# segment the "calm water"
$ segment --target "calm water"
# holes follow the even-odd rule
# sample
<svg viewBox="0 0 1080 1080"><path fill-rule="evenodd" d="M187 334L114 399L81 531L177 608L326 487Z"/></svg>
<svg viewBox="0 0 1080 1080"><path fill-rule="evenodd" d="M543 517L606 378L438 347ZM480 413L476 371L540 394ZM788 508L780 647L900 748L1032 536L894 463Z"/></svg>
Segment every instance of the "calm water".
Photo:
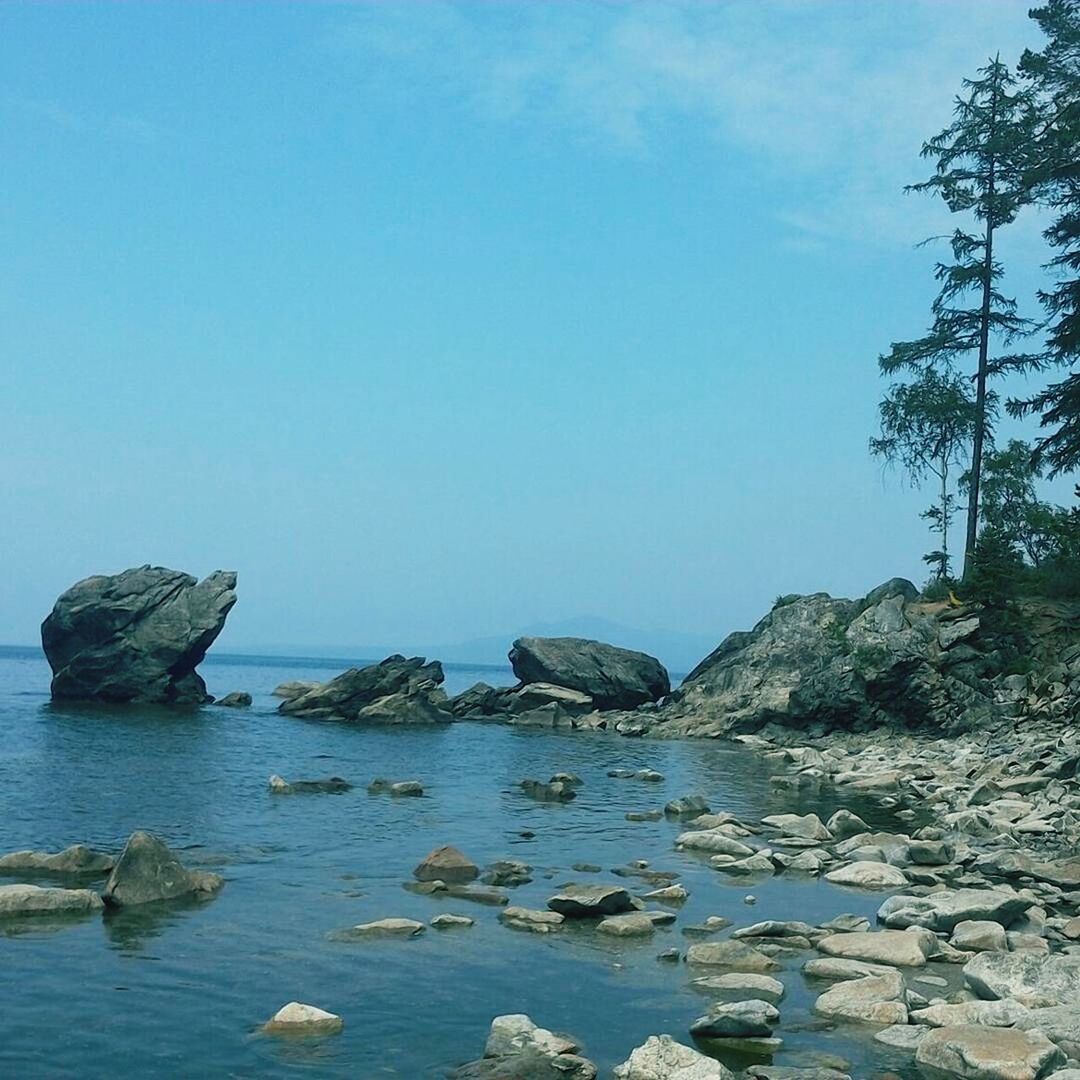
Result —
<svg viewBox="0 0 1080 1080"><path fill-rule="evenodd" d="M763 763L739 748L707 743L656 743L598 735L555 734L472 723L431 730L362 729L280 717L269 691L285 678L327 678L345 665L332 661L221 657L201 669L213 694L248 689L256 699L250 711L208 708L187 713L50 706L47 666L38 652L0 649L0 850L62 847L77 841L116 851L134 828L155 831L191 865L222 872L228 883L212 902L46 925L27 919L0 927L0 1075L21 1077L172 1076L433 1078L480 1054L493 1015L525 1011L539 1024L576 1035L604 1074L650 1034L668 1032L683 1040L708 1000L687 989L688 968L655 960L661 949L689 944L678 927L718 913L741 925L764 918L825 919L844 911L872 914L881 897L783 878L733 885L697 857L673 851L674 822L629 823L626 811L655 808L677 795L701 791L714 807L752 818L786 810L830 812L840 803L774 791ZM642 857L657 869L678 870L691 895L676 924L646 941L613 941L584 928L542 937L503 928L493 907L413 895L400 887L427 851L452 842L481 865L502 858L521 858L537 868L534 882L511 891L512 902L540 908L561 881L591 879L568 869L581 860L611 868ZM851 1028L825 1032L807 1010L815 995L790 963L777 1064L806 1064L814 1051L840 1054L863 1078L904 1062ZM474 929L427 932L418 939L353 944L327 941L328 932L380 917L407 916L426 921L443 910L475 917ZM342 1014L344 1034L311 1042L278 1042L255 1033L257 1026L292 998ZM516 781L571 769L585 780L576 802L564 806L536 804L518 791ZM358 786L346 795L271 797L265 783L273 771L291 779L341 774ZM422 800L369 796L363 788L375 776L423 781L427 793ZM511 682L509 671L449 669L450 692L476 681ZM647 766L665 773L663 785L607 778L608 768ZM871 821L890 823L872 804L847 802Z"/></svg>

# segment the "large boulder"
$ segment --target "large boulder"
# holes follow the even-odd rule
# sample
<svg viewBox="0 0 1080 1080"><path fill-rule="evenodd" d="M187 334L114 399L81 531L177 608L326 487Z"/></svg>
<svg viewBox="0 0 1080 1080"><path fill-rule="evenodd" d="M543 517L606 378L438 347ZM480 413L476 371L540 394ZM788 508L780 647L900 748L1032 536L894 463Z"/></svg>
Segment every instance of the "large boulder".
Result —
<svg viewBox="0 0 1080 1080"><path fill-rule="evenodd" d="M113 575L88 577L62 594L41 627L43 649L53 671L51 690L53 699L176 704L202 703L212 700L196 668L223 627L228 613L236 602L236 573L217 570L201 582L184 572L148 565Z"/></svg>
<svg viewBox="0 0 1080 1080"><path fill-rule="evenodd" d="M1066 1055L1039 1031L1029 1032L1003 1028L990 1028L974 1025L962 1025L935 1029L919 1042L915 1060L924 1076L936 1080L1040 1080L1066 1061Z"/></svg>
<svg viewBox="0 0 1080 1080"><path fill-rule="evenodd" d="M668 1034L657 1036L650 1036L643 1045L635 1049L626 1061L615 1067L613 1075L618 1080L733 1080L733 1075L722 1063L676 1041Z"/></svg>
<svg viewBox="0 0 1080 1080"><path fill-rule="evenodd" d="M188 870L160 839L145 831L136 831L129 838L107 882L102 894L105 903L113 907L124 907L200 894L211 894L221 887L223 880L220 876L212 873Z"/></svg>
<svg viewBox="0 0 1080 1080"><path fill-rule="evenodd" d="M596 1066L578 1053L579 1048L573 1040L539 1027L526 1014L512 1014L494 1018L482 1059L461 1066L450 1074L453 1080L594 1080L598 1076Z"/></svg>
<svg viewBox="0 0 1080 1080"><path fill-rule="evenodd" d="M1065 954L1052 954L1034 950L1021 950L1012 952L986 952L978 954L963 967L964 982L980 997L991 1000L1011 998L1033 1008L1067 1005L1073 1008L1080 1008L1080 956Z"/></svg>
<svg viewBox="0 0 1080 1080"><path fill-rule="evenodd" d="M336 719L369 724L429 724L450 722L453 718L441 686L445 676L439 661L426 662L422 657L407 658L396 654L368 667L349 669L331 680L285 698L278 709L285 714L309 718Z"/></svg>
<svg viewBox="0 0 1080 1080"><path fill-rule="evenodd" d="M666 696L670 691L669 675L658 660L646 654L586 639L567 637L555 638L521 637L514 642L509 657L515 674L523 684L544 683L571 689L590 696L599 710L631 709Z"/></svg>

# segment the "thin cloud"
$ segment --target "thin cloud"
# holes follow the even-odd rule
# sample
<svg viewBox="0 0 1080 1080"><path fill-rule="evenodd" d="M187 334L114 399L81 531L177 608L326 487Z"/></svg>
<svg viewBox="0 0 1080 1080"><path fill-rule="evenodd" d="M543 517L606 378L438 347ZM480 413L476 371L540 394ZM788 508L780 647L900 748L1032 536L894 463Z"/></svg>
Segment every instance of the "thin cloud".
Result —
<svg viewBox="0 0 1080 1080"><path fill-rule="evenodd" d="M706 135L796 179L800 194L776 210L779 219L809 240L856 236L873 242L902 243L942 225L939 211L902 195L902 186L926 172L917 155L923 140L948 122L960 81L998 51L1011 61L1039 37L1027 16L1028 0L913 0L902 5L849 0L760 0L756 2L554 3L527 5L473 5L436 0L422 4L362 6L333 27L332 46L354 61L367 78L401 94L425 82L487 122L528 124L554 135L588 139L610 153L662 155L671 123L694 124Z"/></svg>

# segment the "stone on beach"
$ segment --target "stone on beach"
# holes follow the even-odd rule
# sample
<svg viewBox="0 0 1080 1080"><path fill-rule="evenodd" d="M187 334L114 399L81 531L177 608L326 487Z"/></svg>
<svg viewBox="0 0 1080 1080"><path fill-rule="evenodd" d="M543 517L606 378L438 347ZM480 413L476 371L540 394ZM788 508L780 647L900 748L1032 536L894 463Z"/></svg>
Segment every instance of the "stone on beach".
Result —
<svg viewBox="0 0 1080 1080"><path fill-rule="evenodd" d="M585 885L569 884L549 899L547 903L549 908L567 918L594 918L620 914L634 910L634 902L627 890L620 886L610 885Z"/></svg>
<svg viewBox="0 0 1080 1080"><path fill-rule="evenodd" d="M195 895L210 894L218 890L224 883L219 875L207 872L189 870L182 865L174 853L157 837L145 831L136 831L130 836L105 885L102 895L105 904L114 907L125 907Z"/></svg>
<svg viewBox="0 0 1080 1080"><path fill-rule="evenodd" d="M103 901L96 892L86 889L45 888L30 884L19 883L0 886L0 918L5 918L82 913L99 910L103 907Z"/></svg>
<svg viewBox="0 0 1080 1080"><path fill-rule="evenodd" d="M925 1076L934 1080L1037 1080L1067 1060L1065 1054L1040 1032L1026 1032L1010 1029L965 1025L939 1028L931 1031L920 1043L916 1051L916 1062Z"/></svg>
<svg viewBox="0 0 1080 1080"><path fill-rule="evenodd" d="M475 880L479 875L479 868L466 856L456 848L450 845L445 845L432 851L414 868L413 875L419 881L441 881L447 884L459 884Z"/></svg>
<svg viewBox="0 0 1080 1080"><path fill-rule="evenodd" d="M285 1005L268 1021L262 1026L265 1033L276 1035L312 1035L335 1034L343 1030L343 1021L341 1017L311 1005L293 1001Z"/></svg>
<svg viewBox="0 0 1080 1080"><path fill-rule="evenodd" d="M818 942L817 948L828 956L873 962L897 966L923 966L937 949L937 938L928 931L883 930L879 931L845 933L829 936Z"/></svg>
<svg viewBox="0 0 1080 1080"><path fill-rule="evenodd" d="M886 1025L907 1023L908 1011L904 999L905 986L903 977L899 971L892 971L886 974L842 981L818 997L813 1006L815 1013L830 1018Z"/></svg>

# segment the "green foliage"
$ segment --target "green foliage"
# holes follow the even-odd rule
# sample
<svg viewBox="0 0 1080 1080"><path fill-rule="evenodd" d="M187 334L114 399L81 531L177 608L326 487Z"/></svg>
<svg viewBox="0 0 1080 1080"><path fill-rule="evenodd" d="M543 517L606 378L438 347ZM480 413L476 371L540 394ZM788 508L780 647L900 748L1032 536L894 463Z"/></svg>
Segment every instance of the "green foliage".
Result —
<svg viewBox="0 0 1080 1080"><path fill-rule="evenodd" d="M1012 538L997 526L987 526L981 533L974 553L970 572L965 579L965 590L969 598L991 607L1001 607L1018 594L1025 567L1021 556Z"/></svg>
<svg viewBox="0 0 1080 1080"><path fill-rule="evenodd" d="M950 579L938 577L934 577L927 584L922 591L921 595L924 600L931 601L947 601L950 597L950 591L955 588L955 583Z"/></svg>

